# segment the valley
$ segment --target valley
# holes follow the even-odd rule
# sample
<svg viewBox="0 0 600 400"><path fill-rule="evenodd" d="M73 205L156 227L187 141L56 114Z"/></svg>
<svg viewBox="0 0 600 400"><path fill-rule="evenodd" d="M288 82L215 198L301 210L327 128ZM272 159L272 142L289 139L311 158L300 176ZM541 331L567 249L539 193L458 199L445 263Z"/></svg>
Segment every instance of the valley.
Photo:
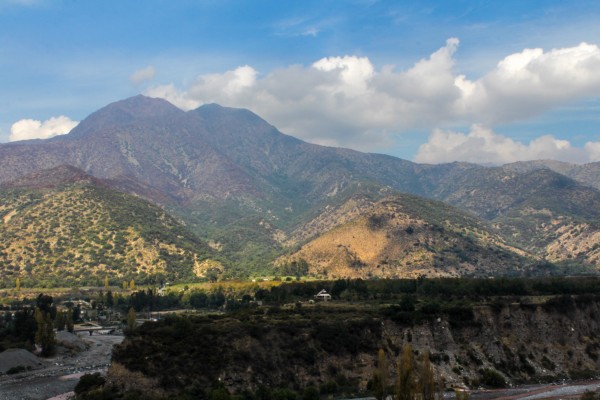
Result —
<svg viewBox="0 0 600 400"><path fill-rule="evenodd" d="M0 263L3 303L30 313L36 307L29 291L61 293L87 286L103 307L118 311L127 337L114 349L106 378L93 378L78 398L138 398L281 399L377 396L383 362L390 382L397 378L396 365L407 347L415 373L414 390L422 390L425 373L435 375L437 390L462 387L473 391L473 398L486 398L490 393L476 390L597 378L600 345L597 336L600 253L600 199L595 165L576 166L543 161L492 167L465 163L426 165L387 156L311 144L286 135L250 111L210 104L185 112L163 100L137 96L110 104L89 116L68 134L50 139L0 144ZM6 317L3 343L31 347L35 338L18 336L14 319ZM131 313L156 313L158 317L137 327L126 317ZM321 304L314 296L325 288L332 300ZM106 302L102 287L111 291L110 307ZM189 316L175 310L199 310Z"/></svg>

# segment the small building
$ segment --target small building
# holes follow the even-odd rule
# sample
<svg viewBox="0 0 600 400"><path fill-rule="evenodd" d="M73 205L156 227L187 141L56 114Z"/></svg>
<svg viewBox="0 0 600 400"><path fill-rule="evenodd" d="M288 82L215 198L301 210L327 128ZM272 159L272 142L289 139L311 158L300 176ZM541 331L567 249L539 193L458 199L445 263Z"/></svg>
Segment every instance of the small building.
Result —
<svg viewBox="0 0 600 400"><path fill-rule="evenodd" d="M327 293L328 292L324 289L314 296L315 300L324 301L330 301L331 299L331 295Z"/></svg>

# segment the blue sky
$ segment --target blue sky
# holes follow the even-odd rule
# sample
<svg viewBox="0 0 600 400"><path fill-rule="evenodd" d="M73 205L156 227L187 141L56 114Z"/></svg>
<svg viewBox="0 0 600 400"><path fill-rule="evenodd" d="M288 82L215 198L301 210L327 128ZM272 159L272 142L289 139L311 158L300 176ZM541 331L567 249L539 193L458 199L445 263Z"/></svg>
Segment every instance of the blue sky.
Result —
<svg viewBox="0 0 600 400"><path fill-rule="evenodd" d="M0 0L0 142L65 133L83 118L108 103L140 93L167 99L185 110L210 102L253 110L286 133L320 144L348 147L432 163L458 160L487 163L504 163L522 159L551 158L575 162L600 161L600 3L593 1L322 1L140 1Z"/></svg>

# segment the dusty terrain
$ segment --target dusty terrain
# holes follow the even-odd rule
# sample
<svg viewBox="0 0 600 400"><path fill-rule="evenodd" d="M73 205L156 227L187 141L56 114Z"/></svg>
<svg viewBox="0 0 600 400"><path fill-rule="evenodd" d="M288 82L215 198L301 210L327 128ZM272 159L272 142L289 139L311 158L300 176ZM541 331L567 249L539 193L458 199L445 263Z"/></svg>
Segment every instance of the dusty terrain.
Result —
<svg viewBox="0 0 600 400"><path fill-rule="evenodd" d="M47 360L47 366L35 370L13 375L4 375L0 377L0 400L44 400L72 391L77 383L81 375L91 372L105 371L110 363L113 345L120 343L124 338L120 335L95 335L91 336L80 336L89 343L89 348L73 355L69 351Z"/></svg>
<svg viewBox="0 0 600 400"><path fill-rule="evenodd" d="M530 385L520 386L508 389L472 391L470 398L474 400L485 400L489 399L506 400L542 400L578 398L587 392L598 392L600 389L600 381L588 381L586 382L577 382L557 384Z"/></svg>

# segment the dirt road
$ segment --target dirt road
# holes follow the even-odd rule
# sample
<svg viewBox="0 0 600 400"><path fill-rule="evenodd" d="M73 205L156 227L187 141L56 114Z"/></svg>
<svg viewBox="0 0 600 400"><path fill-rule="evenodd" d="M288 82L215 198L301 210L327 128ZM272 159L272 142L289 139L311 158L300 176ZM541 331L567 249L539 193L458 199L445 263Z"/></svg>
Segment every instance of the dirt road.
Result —
<svg viewBox="0 0 600 400"><path fill-rule="evenodd" d="M105 371L109 365L113 346L124 340L122 335L94 335L81 337L90 343L89 348L74 356L59 356L48 360L52 364L41 369L13 375L0 376L0 400L44 400L72 391L82 374L98 371Z"/></svg>
<svg viewBox="0 0 600 400"><path fill-rule="evenodd" d="M578 398L587 391L596 392L600 390L600 381L588 381L586 382L577 382L565 383L557 385L553 384L549 385L529 385L506 389L479 391L472 391L470 398L474 400L486 400L490 399L507 400L531 400L554 399L559 399Z"/></svg>

